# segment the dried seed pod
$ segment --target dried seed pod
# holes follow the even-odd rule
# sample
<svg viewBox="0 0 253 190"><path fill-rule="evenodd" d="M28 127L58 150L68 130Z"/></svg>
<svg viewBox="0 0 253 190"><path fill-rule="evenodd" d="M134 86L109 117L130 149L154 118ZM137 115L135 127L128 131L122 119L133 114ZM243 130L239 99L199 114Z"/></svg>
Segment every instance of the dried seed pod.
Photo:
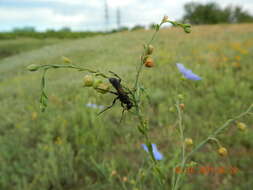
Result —
<svg viewBox="0 0 253 190"><path fill-rule="evenodd" d="M179 104L180 109L183 110L185 109L185 104L181 103L182 104Z"/></svg>
<svg viewBox="0 0 253 190"><path fill-rule="evenodd" d="M154 67L154 63L153 58L149 56L149 57L146 58L144 63L145 67L151 68L149 67Z"/></svg>

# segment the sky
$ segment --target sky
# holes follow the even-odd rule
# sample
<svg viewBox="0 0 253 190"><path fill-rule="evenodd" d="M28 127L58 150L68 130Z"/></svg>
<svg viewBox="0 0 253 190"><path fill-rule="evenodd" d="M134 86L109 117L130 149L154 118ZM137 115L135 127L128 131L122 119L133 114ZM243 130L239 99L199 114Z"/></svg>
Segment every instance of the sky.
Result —
<svg viewBox="0 0 253 190"><path fill-rule="evenodd" d="M120 10L120 26L132 27L137 24L142 25L148 25L151 23L158 23L165 14L171 19L180 19L184 13L183 5L190 1L190 0L0 0L0 31L8 31L14 28L19 28L27 26L34 27L39 31L44 31L48 29L53 29L57 30L63 27L69 27L73 30L77 31L90 30L94 31L101 30L110 29L117 28L117 10ZM253 15L253 0L191 0L194 2L204 3L212 1L213 2L217 2L222 8L230 4L235 5L239 5ZM107 1L109 17L109 22L106 26L105 17L105 1Z"/></svg>

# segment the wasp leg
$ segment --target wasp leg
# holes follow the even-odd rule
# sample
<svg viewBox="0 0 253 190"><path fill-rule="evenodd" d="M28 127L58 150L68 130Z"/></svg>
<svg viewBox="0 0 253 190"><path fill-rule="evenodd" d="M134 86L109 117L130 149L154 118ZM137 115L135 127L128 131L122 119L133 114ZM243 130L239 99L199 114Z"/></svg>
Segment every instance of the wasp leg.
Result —
<svg viewBox="0 0 253 190"><path fill-rule="evenodd" d="M113 106L119 98L120 97L116 97L113 101L111 105L105 108L105 109L98 113L98 115L102 114L104 112L112 107L113 107Z"/></svg>
<svg viewBox="0 0 253 190"><path fill-rule="evenodd" d="M121 101L121 105L123 108L120 121L120 124L123 119L124 113L124 112L126 109L124 106L124 105Z"/></svg>
<svg viewBox="0 0 253 190"><path fill-rule="evenodd" d="M123 89L125 90L126 94L132 94L130 95L134 96L134 94L129 88L122 85Z"/></svg>
<svg viewBox="0 0 253 190"><path fill-rule="evenodd" d="M121 119L120 120L120 124L123 119L125 109L126 111L125 107L122 111Z"/></svg>

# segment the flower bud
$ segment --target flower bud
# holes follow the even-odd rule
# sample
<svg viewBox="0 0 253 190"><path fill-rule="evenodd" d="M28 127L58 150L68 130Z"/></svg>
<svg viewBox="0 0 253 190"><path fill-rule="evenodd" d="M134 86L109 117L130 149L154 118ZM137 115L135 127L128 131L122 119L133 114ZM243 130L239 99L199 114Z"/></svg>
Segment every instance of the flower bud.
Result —
<svg viewBox="0 0 253 190"><path fill-rule="evenodd" d="M228 152L226 148L225 147L221 147L218 149L218 153L222 156L227 156Z"/></svg>
<svg viewBox="0 0 253 190"><path fill-rule="evenodd" d="M104 94L108 92L110 88L109 84L105 83L101 83L97 86L96 90L98 90L96 91L102 94Z"/></svg>
<svg viewBox="0 0 253 190"><path fill-rule="evenodd" d="M175 110L173 106L172 105L169 109L170 112L175 112Z"/></svg>
<svg viewBox="0 0 253 190"><path fill-rule="evenodd" d="M239 122L237 124L238 129L242 131L245 131L247 127L245 123Z"/></svg>
<svg viewBox="0 0 253 190"><path fill-rule="evenodd" d="M68 58L64 56L62 58L65 63L71 63L71 60Z"/></svg>
<svg viewBox="0 0 253 190"><path fill-rule="evenodd" d="M185 97L181 94L178 94L178 99L183 100L184 98Z"/></svg>
<svg viewBox="0 0 253 190"><path fill-rule="evenodd" d="M27 66L27 69L30 71L37 71L39 69L39 65L34 64L30 64L32 65Z"/></svg>
<svg viewBox="0 0 253 190"><path fill-rule="evenodd" d="M190 146L193 145L193 140L190 138L185 138L185 144Z"/></svg>
<svg viewBox="0 0 253 190"><path fill-rule="evenodd" d="M193 167L198 165L198 163L194 161L191 161L189 164L190 167Z"/></svg>
<svg viewBox="0 0 253 190"><path fill-rule="evenodd" d="M84 86L87 87L91 87L93 85L94 81L93 77L91 75L87 75L83 78Z"/></svg>
<svg viewBox="0 0 253 190"><path fill-rule="evenodd" d="M144 62L145 67L150 67L148 68L153 67L154 67L154 63L153 58L149 56L149 58L148 56L145 60L145 64Z"/></svg>
<svg viewBox="0 0 253 190"><path fill-rule="evenodd" d="M154 49L155 48L151 45L150 44L147 48L147 52L146 53L147 55L151 55L153 53Z"/></svg>
<svg viewBox="0 0 253 190"><path fill-rule="evenodd" d="M165 23L169 21L169 20L168 16L165 15L162 20L162 23Z"/></svg>
<svg viewBox="0 0 253 190"><path fill-rule="evenodd" d="M190 33L191 31L191 26L189 25L185 25L184 28L185 33Z"/></svg>

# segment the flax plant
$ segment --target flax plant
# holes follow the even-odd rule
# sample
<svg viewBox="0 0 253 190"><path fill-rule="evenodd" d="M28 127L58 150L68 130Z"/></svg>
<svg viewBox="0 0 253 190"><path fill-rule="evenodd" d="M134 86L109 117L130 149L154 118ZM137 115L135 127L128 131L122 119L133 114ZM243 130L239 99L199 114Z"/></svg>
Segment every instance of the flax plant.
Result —
<svg viewBox="0 0 253 190"><path fill-rule="evenodd" d="M132 84L127 84L127 85L123 82L122 87L129 93L129 97L133 104L133 111L131 111L138 121L137 129L145 140L145 147L147 147L147 152L149 153L150 161L150 165L152 169L153 167L154 174L159 180L161 187L166 188L166 176L161 170L158 159L157 159L152 141L149 135L149 130L148 121L145 116L143 111L142 100L143 94L146 93L141 83L141 77L143 73L143 67L153 67L154 65L151 54L153 53L153 48L152 44L157 36L163 24L168 23L172 24L173 26L180 27L184 30L185 33L191 33L191 26L188 24L184 24L176 22L169 20L166 15L159 24L155 25L155 30L151 38L144 46L142 54L140 59L137 64L136 74L135 79ZM172 177L171 182L171 186L172 190L178 190L183 180L184 174L182 173L177 174L175 171L175 167L180 166L184 170L190 158L206 144L211 141L217 141L217 136L221 133L228 127L231 122L233 122L250 113L253 105L252 105L244 112L234 118L229 120L198 144L188 153L186 151L185 136L184 132L183 113L184 106L178 99L176 102L176 107L178 118L178 128L180 136L181 152L180 161L174 168ZM36 65L32 65L28 66L28 70L33 71L37 71L42 70L41 89L40 103L41 109L44 113L48 105L48 97L46 91L46 74L49 70L54 69L73 69L78 71L83 72L89 73L96 78L100 77L107 80L112 76L110 75L119 76L115 73L111 72L107 74L98 70L94 70L87 68L79 66L75 64L68 58L64 57L65 65L58 64ZM201 80L201 78L196 75L190 70L186 69L182 64L178 63L177 66L181 73L187 78L191 80ZM90 80L88 86L92 86L92 82L90 77L85 77ZM110 91L107 89L101 89L105 92Z"/></svg>

